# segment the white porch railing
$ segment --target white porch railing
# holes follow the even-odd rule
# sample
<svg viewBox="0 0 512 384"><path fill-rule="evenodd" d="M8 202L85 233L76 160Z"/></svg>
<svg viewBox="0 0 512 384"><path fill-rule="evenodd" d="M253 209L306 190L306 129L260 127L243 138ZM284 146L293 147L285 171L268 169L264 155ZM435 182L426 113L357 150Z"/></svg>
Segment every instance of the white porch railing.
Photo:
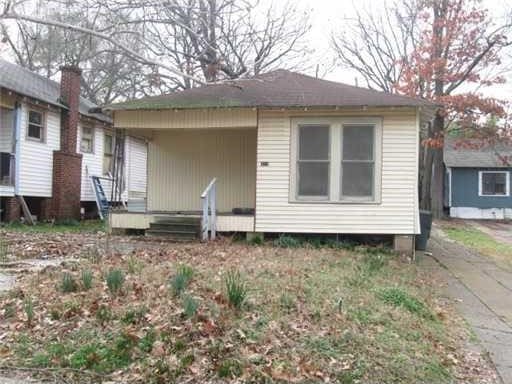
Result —
<svg viewBox="0 0 512 384"><path fill-rule="evenodd" d="M210 238L211 240L215 239L216 235L216 183L217 179L214 177L201 195L202 203L202 209L201 232L201 237L203 241L208 241L208 235L210 232Z"/></svg>

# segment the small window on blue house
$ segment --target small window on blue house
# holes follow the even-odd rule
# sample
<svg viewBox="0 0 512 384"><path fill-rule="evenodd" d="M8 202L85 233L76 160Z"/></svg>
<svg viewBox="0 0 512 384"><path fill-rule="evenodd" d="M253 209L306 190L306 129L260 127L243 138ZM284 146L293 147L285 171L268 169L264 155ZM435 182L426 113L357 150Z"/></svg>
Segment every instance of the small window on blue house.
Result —
<svg viewBox="0 0 512 384"><path fill-rule="evenodd" d="M503 171L479 171L479 196L509 196L509 172Z"/></svg>

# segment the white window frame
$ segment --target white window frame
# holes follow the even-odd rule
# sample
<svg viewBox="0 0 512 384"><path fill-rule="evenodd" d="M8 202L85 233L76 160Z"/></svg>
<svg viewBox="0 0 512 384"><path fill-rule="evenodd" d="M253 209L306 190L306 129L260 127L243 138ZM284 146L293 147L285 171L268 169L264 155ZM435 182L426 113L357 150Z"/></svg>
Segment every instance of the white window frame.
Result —
<svg viewBox="0 0 512 384"><path fill-rule="evenodd" d="M381 204L382 154L382 117L298 117L290 119L290 168L289 191L289 202L296 203L319 203L342 204ZM341 173L342 153L342 130L344 125L374 125L374 192L372 197L363 197L341 196L341 187L342 177ZM328 198L318 197L298 196L298 171L297 166L299 138L299 125L329 125L330 137L330 154L329 158L330 162L329 177L329 194Z"/></svg>
<svg viewBox="0 0 512 384"><path fill-rule="evenodd" d="M93 125L83 124L80 127L80 152L83 153L90 154L94 154L95 152L95 128ZM82 148L82 142L84 139L84 129L90 129L91 131L91 147L90 151L84 151Z"/></svg>
<svg viewBox="0 0 512 384"><path fill-rule="evenodd" d="M510 195L510 172L508 171L479 171L478 174L478 189L479 187L478 193L479 197L509 197ZM484 173L505 174L506 184L506 193L504 194L484 194L483 191L483 175Z"/></svg>
<svg viewBox="0 0 512 384"><path fill-rule="evenodd" d="M27 118L26 129L26 140L43 143L45 143L46 139L46 122L47 118L46 116L46 112L37 108L29 107L27 110L26 120ZM40 139L29 135L29 126L32 125L40 127ZM34 124L30 122L30 113L32 112L39 113L41 116L41 125Z"/></svg>
<svg viewBox="0 0 512 384"><path fill-rule="evenodd" d="M113 163L114 154L115 148L115 137L114 133L108 130L104 131L103 139L103 143L102 164L102 172L105 176L110 174L112 170L109 170L111 171L105 173L105 157L110 157L111 163L112 165ZM107 154L105 150L106 148L105 146L106 136L110 136L112 138L112 142L111 153Z"/></svg>

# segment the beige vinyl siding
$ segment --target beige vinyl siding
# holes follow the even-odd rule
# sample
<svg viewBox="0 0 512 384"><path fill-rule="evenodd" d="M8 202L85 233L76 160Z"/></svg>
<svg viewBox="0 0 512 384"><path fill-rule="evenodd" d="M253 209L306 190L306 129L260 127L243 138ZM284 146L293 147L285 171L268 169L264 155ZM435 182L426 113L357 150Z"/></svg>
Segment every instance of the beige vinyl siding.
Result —
<svg viewBox="0 0 512 384"><path fill-rule="evenodd" d="M52 197L53 151L60 149L60 114L52 111L45 111L44 122L45 120L44 142L27 139L27 130L28 108L26 104L22 104L20 132L19 177L18 185L19 189L18 195L40 197Z"/></svg>
<svg viewBox="0 0 512 384"><path fill-rule="evenodd" d="M257 110L244 108L242 109L201 109L187 110L131 111L116 111L114 114L114 126L117 128L154 129L193 129L216 128L255 128L257 124Z"/></svg>
<svg viewBox="0 0 512 384"><path fill-rule="evenodd" d="M191 210L198 211L201 207L200 195L212 178L217 177L217 207L219 211L225 212L237 207L255 207L256 129L211 129L206 130L183 130L155 131L148 150L148 211L170 211Z"/></svg>
<svg viewBox="0 0 512 384"><path fill-rule="evenodd" d="M256 197L256 215L255 230L261 232L353 233L382 234L413 234L416 230L417 206L416 202L418 129L415 110L385 110L379 110L332 112L318 112L260 111L258 126L257 182ZM290 166L290 116L368 116L383 118L381 200L381 204L333 203L290 203L289 198ZM268 162L268 166L261 166L261 162Z"/></svg>

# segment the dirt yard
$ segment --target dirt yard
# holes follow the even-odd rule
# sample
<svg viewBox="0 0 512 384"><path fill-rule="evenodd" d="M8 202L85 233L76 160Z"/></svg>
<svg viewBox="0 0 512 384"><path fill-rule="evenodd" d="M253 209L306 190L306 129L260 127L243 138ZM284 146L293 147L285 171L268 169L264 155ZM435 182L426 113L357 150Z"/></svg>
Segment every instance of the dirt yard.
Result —
<svg viewBox="0 0 512 384"><path fill-rule="evenodd" d="M202 382L260 382L423 383L494 383L494 371L480 354L470 347L473 339L465 324L446 300L441 299L437 290L440 282L414 265L402 261L386 249L357 247L351 244L319 243L300 244L288 239L256 246L225 239L209 244L194 243L174 244L143 241L125 237L108 237L102 232L75 232L4 230L1 235L3 266L29 259L64 259L63 263L18 272L16 287L0 295L0 351L2 371L13 374L22 370L36 376L60 380L88 382L117 381L136 383Z"/></svg>

